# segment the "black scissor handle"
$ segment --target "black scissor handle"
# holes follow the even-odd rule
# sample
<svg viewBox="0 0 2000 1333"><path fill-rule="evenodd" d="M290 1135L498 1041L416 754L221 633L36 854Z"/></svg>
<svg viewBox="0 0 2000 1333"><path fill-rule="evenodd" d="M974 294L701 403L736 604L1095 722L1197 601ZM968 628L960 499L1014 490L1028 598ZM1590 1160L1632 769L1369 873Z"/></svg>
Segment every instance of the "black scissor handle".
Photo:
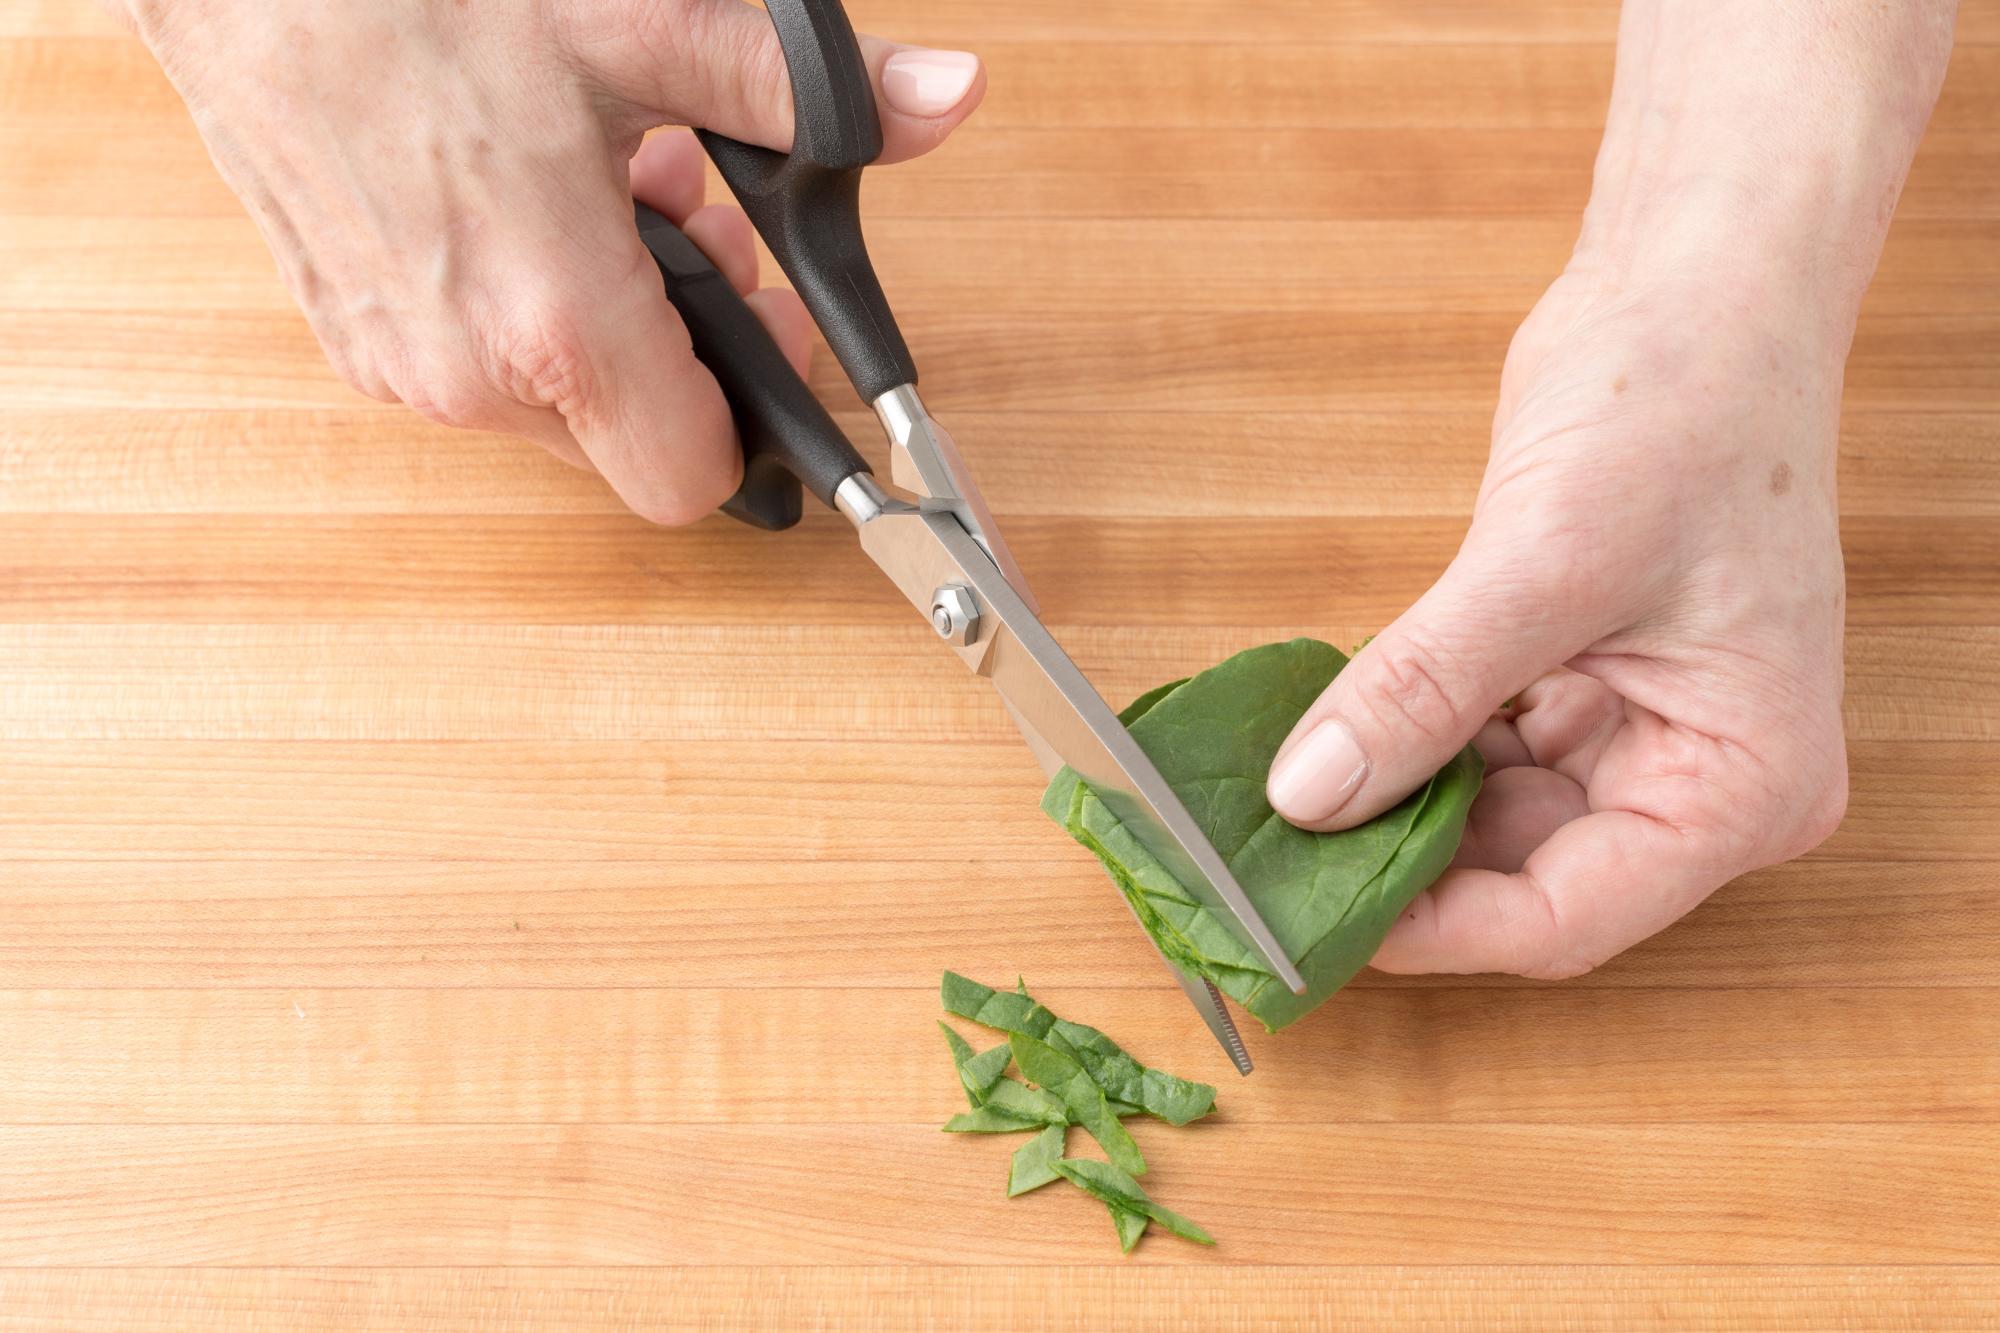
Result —
<svg viewBox="0 0 2000 1333"><path fill-rule="evenodd" d="M883 139L870 76L840 0L765 0L787 62L794 103L794 142L790 153L780 153L701 130L699 139L806 305L863 401L871 403L887 391L916 381L917 371L870 261L861 229L858 197L862 169L882 153Z"/></svg>
<svg viewBox="0 0 2000 1333"><path fill-rule="evenodd" d="M754 312L694 243L672 223L645 204L634 203L638 232L661 272L666 295L686 325L694 353L715 376L732 410L744 455L744 482L722 510L756 527L777 531L795 525L802 515L801 484L829 507L841 482L869 468L777 346Z"/></svg>

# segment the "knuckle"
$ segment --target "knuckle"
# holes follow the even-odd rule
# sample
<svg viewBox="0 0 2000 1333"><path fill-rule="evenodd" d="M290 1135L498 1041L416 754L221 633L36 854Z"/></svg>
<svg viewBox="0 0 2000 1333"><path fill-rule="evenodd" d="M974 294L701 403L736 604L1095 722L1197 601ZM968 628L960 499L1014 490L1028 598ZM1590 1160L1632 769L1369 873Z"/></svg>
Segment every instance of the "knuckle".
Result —
<svg viewBox="0 0 2000 1333"><path fill-rule="evenodd" d="M478 376L456 366L438 365L418 369L407 377L398 396L417 413L427 419L447 426L476 429L490 424L493 419L490 391L481 383Z"/></svg>
<svg viewBox="0 0 2000 1333"><path fill-rule="evenodd" d="M327 352L328 363L338 378L357 392L375 401L389 403L398 402L398 395L391 386L388 378L379 371L372 362L354 357L345 350L329 348Z"/></svg>
<svg viewBox="0 0 2000 1333"><path fill-rule="evenodd" d="M1566 980L1588 973L1603 960L1588 953L1578 945L1553 892L1541 879L1524 872L1522 877L1529 891L1529 909L1523 915L1533 919L1514 923L1527 946L1512 971L1517 975L1538 980Z"/></svg>
<svg viewBox="0 0 2000 1333"><path fill-rule="evenodd" d="M566 297L533 301L503 323L494 341L493 354L498 379L515 398L569 414L581 410L595 398L595 383L581 333L583 322L576 300Z"/></svg>
<svg viewBox="0 0 2000 1333"><path fill-rule="evenodd" d="M1441 655L1419 638L1403 637L1392 645L1375 645L1381 653L1372 670L1364 674L1359 702L1377 724L1387 730L1415 732L1432 741L1451 740L1457 721L1457 705L1450 684L1451 674Z"/></svg>
<svg viewBox="0 0 2000 1333"><path fill-rule="evenodd" d="M789 96L789 71L774 29L768 22L744 21L740 15L717 8L717 19L707 36L710 42L708 65L710 71L712 104L725 98L740 99L741 105L733 109L748 119L776 104L779 99Z"/></svg>

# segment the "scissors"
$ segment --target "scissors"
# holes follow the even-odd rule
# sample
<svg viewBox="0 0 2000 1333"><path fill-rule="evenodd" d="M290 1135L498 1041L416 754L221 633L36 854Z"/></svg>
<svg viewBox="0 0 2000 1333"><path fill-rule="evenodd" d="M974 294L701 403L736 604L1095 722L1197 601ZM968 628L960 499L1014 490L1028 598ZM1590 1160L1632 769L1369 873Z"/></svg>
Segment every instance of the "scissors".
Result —
<svg viewBox="0 0 2000 1333"><path fill-rule="evenodd" d="M1299 972L1180 800L1040 620L1029 588L950 436L931 416L917 390L917 370L866 252L858 201L861 170L881 153L883 141L869 74L840 0L766 0L789 69L796 119L793 148L785 154L698 129L698 138L799 294L862 401L872 406L891 444L891 481L913 499L889 495L729 282L671 222L644 204L634 204L639 234L656 261L669 299L688 328L693 349L717 380L732 409L744 454L744 482L722 510L755 527L779 531L800 521L804 491L850 520L864 552L972 671L992 682L1041 767L1051 775L1068 764L1173 874L1225 922L1295 994L1306 989ZM1162 954L1176 980L1241 1073L1250 1073L1252 1061L1214 983L1185 972Z"/></svg>

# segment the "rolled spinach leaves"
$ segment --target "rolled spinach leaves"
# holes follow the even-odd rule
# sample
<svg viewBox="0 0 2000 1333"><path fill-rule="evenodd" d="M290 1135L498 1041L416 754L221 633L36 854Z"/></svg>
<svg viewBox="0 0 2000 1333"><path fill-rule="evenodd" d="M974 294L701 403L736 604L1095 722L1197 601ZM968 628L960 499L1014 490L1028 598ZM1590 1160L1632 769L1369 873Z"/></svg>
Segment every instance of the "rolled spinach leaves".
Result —
<svg viewBox="0 0 2000 1333"><path fill-rule="evenodd" d="M1302 638L1248 650L1186 680L1151 690L1119 715L1213 844L1307 981L1307 993L1294 996L1236 934L1226 914L1175 878L1071 769L1059 771L1044 794L1041 808L1101 860L1166 955L1190 972L1208 978L1273 1030L1298 1020L1339 989L1369 960L1399 913L1444 871L1458 845L1484 766L1469 746L1404 802L1358 828L1324 835L1297 829L1275 813L1264 798L1264 779L1281 742L1349 659L1329 644ZM1138 1102L1121 1088L1113 1095Z"/></svg>

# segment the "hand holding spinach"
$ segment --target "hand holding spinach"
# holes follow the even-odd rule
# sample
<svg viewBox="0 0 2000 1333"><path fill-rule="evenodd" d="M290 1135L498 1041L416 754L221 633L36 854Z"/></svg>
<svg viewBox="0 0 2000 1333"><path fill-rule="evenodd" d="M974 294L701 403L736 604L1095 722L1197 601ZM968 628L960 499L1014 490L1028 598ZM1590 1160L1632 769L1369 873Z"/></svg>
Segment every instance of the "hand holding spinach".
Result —
<svg viewBox="0 0 2000 1333"><path fill-rule="evenodd" d="M1844 365L1897 196L1947 68L1955 6L1943 0L1854 9L1706 0L1625 0L1612 98L1589 207L1573 257L1516 333L1503 370L1488 465L1466 540L1438 583L1370 645L1307 714L1271 772L1271 804L1310 829L1347 828L1387 810L1475 737L1493 771L1457 867L1418 900L1385 940L1375 965L1396 972L1510 972L1548 978L1578 975L1673 922L1733 876L1804 853L1838 826L1848 791L1841 705L1843 578L1834 478Z"/></svg>
<svg viewBox="0 0 2000 1333"><path fill-rule="evenodd" d="M1360 828L1328 834L1303 831L1277 816L1265 798L1265 775L1286 734L1348 661L1338 650L1312 639L1300 639L1249 649L1189 679L1151 690L1119 715L1221 855L1309 984L1305 995L1294 995L1267 971L1220 910L1173 876L1074 772L1065 768L1049 783L1042 809L1100 858L1164 953L1188 971L1206 977L1274 1030L1296 1020L1325 1000L1368 961L1399 912L1443 871L1453 855L1481 777L1480 756L1469 748L1450 756L1419 791ZM1006 1007L1013 996L982 1003Z"/></svg>

